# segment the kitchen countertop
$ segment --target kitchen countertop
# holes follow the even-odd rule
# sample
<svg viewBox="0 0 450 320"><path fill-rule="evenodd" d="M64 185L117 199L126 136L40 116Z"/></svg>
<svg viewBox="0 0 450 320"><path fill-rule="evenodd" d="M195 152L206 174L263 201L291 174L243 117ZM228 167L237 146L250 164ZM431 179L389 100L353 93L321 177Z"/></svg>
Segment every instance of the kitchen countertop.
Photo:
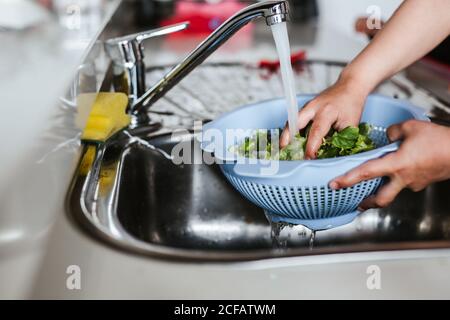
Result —
<svg viewBox="0 0 450 320"><path fill-rule="evenodd" d="M61 112L60 97L64 97L87 53L121 2L120 0L97 1L100 6L86 14L80 14L79 25L56 12L48 13L42 23L20 30L1 30L0 71L0 92L1 102L0 133L2 137L2 150L0 160L0 271L0 297L25 297L25 288L30 288L29 278L39 263L45 248L43 244L54 220L62 213L62 201L68 185L74 160L74 154L65 154L61 157L45 161L45 155L61 143L66 143L66 137L75 133L65 131L66 124L59 122L65 114ZM15 5L11 2L1 5ZM13 279L10 272L14 272ZM71 109L65 106L66 111Z"/></svg>
<svg viewBox="0 0 450 320"><path fill-rule="evenodd" d="M20 120L28 135L15 134L6 150L11 153L11 161L2 163L2 179L0 231L0 298L168 298L233 298L296 298L441 298L450 297L450 249L318 256L235 263L197 263L163 260L129 254L106 245L94 239L82 231L67 214L64 208L64 198L78 158L79 147L78 138L79 131L73 123L73 109L56 101L67 86L84 54L88 45L63 59L46 55L48 66L43 62L20 67L26 73L15 86L4 79L0 84L0 89L12 95L7 97L7 106L16 105L19 111L5 113ZM307 49L309 57L347 61L357 54L365 44L365 39L351 37L319 24L307 31L303 28L290 31L293 49ZM257 58L275 58L275 48L260 38L245 48L222 48L209 61L235 61L237 51L241 61L253 61ZM184 51L162 47L160 39L146 43L148 65L176 62L190 46L184 45ZM382 269L382 290L367 290L367 268L373 264ZM79 266L81 271L81 290L71 290L65 285L68 277L67 268L72 265ZM4 137L19 131L12 122L2 128ZM17 86L36 88L29 94L17 97ZM27 157L19 162L12 156L26 151ZM18 65L13 49L7 49L14 65ZM35 98L42 89L47 92L45 99ZM35 139L30 139L29 132L36 132ZM10 179L3 179L9 172L14 172ZM310 41L310 34L315 33L315 41ZM22 146L21 150L12 150L18 144ZM268 32L264 39L271 39ZM33 106L32 113L26 112ZM56 66L51 61L61 63Z"/></svg>
<svg viewBox="0 0 450 320"><path fill-rule="evenodd" d="M26 155L33 143L32 133L43 132L48 125L49 115L53 112L60 96L64 94L88 51L121 1L118 0L99 2L100 7L88 14L80 14L79 26L66 20L64 13L58 14L56 10L50 14L46 15L46 19L41 23L22 30L0 30L0 40L2 47L0 54L0 73L2 77L0 81L0 95L2 99L0 110L2 114L0 126L0 133L3 138L3 151L9 156L0 158L0 190L7 185L8 177L8 172L15 172L19 170L21 161L25 159Z"/></svg>

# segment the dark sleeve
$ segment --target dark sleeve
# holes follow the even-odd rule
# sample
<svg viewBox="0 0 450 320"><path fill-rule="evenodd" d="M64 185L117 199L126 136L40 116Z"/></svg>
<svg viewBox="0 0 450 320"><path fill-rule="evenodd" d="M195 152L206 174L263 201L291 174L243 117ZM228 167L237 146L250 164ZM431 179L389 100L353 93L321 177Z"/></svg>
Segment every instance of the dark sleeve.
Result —
<svg viewBox="0 0 450 320"><path fill-rule="evenodd" d="M449 36L440 44L427 55L427 57L431 58L445 64L450 65L450 36Z"/></svg>

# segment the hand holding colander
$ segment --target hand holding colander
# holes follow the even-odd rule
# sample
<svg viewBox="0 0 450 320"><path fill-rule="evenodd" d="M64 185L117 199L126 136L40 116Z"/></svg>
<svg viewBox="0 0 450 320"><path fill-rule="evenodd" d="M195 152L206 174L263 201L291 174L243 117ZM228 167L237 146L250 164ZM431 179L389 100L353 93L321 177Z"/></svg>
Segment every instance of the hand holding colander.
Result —
<svg viewBox="0 0 450 320"><path fill-rule="evenodd" d="M239 129L244 134L246 130L282 128L286 121L285 99L270 100L238 108L205 125L200 136L203 151L212 152L218 161L222 171L231 184L250 201L266 210L268 217L275 222L284 222L303 225L316 230L326 229L350 222L356 217L358 204L365 198L375 193L382 182L382 177L364 181L348 188L333 190L328 185L330 181L369 160L378 158L398 149L399 142L390 143L386 135L386 127L411 119L428 120L421 109L406 102L378 95L370 95L366 102L361 120L373 126L370 136L377 148L373 150L353 155L327 159L290 161L264 160L243 161L231 150L235 140L218 142L209 140L208 130L220 131L225 138L227 129ZM302 106L315 96L309 95L298 96L298 105ZM270 164L278 168L274 174L261 174Z"/></svg>

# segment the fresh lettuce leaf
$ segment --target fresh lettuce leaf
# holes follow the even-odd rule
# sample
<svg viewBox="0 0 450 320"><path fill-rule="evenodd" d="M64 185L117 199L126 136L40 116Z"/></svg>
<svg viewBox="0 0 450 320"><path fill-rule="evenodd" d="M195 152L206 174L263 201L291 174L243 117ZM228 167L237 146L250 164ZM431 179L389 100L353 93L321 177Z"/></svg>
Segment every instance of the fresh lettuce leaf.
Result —
<svg viewBox="0 0 450 320"><path fill-rule="evenodd" d="M271 141L271 136L268 130L259 130L251 137L245 138L244 142L238 146L237 153L242 156L252 158L282 160L303 160L305 155L305 149L311 123L306 128L299 133L289 145L277 151L272 150ZM362 123L357 127L348 126L339 132L332 129L323 140L318 152L317 159L323 159L356 154L374 149L375 145L369 136L371 126L366 123Z"/></svg>

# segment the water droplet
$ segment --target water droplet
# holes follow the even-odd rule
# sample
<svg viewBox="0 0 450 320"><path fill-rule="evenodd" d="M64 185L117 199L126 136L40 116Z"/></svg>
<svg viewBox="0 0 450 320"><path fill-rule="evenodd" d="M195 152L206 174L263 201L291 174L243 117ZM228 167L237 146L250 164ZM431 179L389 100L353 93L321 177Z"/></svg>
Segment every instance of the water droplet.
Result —
<svg viewBox="0 0 450 320"><path fill-rule="evenodd" d="M314 230L312 230L310 237L309 245L309 249L312 250L314 246L314 242L316 234L316 231Z"/></svg>
<svg viewBox="0 0 450 320"><path fill-rule="evenodd" d="M282 222L272 222L270 223L271 227L271 235L272 243L273 247L280 249L283 249L287 247L287 240L283 240L280 236L281 232L286 226L286 224Z"/></svg>

